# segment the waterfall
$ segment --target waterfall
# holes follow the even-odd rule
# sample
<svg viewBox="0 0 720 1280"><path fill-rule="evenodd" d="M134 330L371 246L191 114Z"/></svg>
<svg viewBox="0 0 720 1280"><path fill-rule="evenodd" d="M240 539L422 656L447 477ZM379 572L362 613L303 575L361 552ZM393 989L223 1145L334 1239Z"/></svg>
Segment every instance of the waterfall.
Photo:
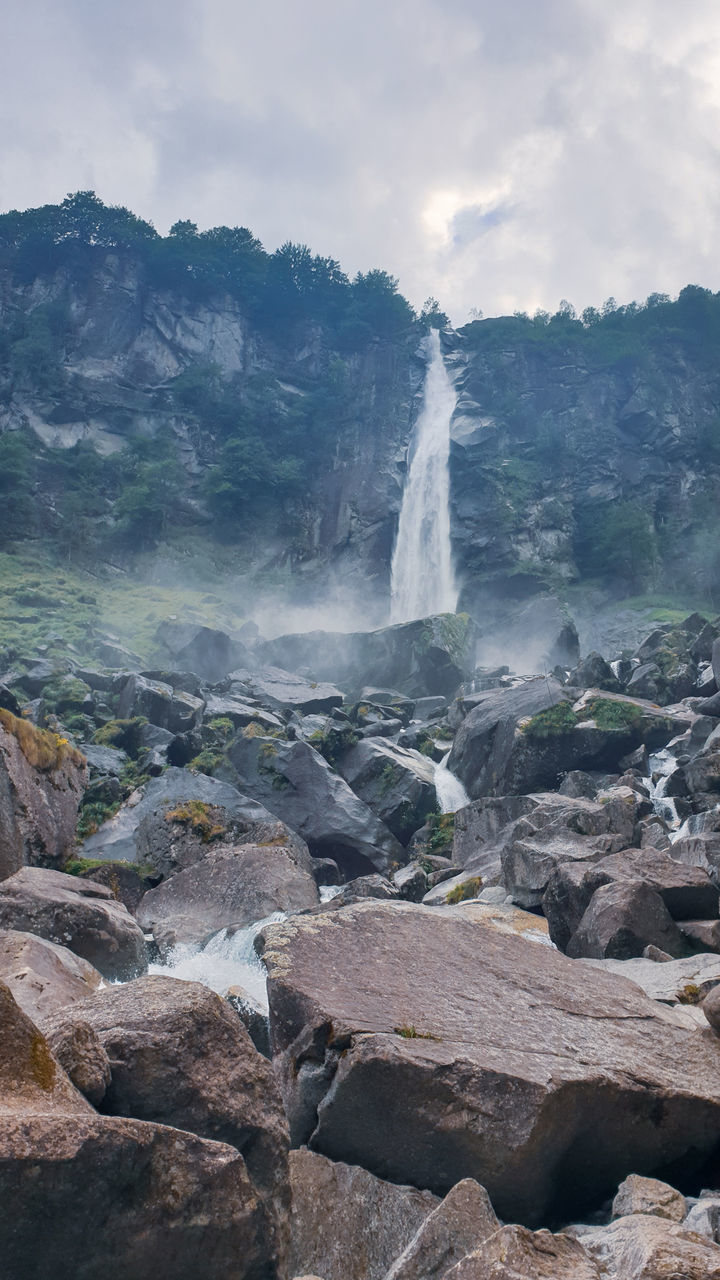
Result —
<svg viewBox="0 0 720 1280"><path fill-rule="evenodd" d="M423 344L428 359L422 408L418 418L400 514L397 538L391 564L391 622L403 622L439 613L456 612L457 596L451 557L449 501L449 470L450 422L456 403L456 395L445 368L438 330L432 329Z"/></svg>
<svg viewBox="0 0 720 1280"><path fill-rule="evenodd" d="M471 803L470 799L461 780L450 771L447 764L450 754L449 750L441 761L435 765L434 782L438 803L442 814L453 813Z"/></svg>

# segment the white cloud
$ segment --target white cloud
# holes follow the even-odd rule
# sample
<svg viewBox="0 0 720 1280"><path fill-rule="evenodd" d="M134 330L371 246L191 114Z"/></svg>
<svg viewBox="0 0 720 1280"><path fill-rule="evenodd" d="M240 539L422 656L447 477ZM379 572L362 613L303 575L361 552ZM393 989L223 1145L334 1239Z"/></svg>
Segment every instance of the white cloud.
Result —
<svg viewBox="0 0 720 1280"><path fill-rule="evenodd" d="M124 203L165 229L178 218L249 225L270 249L290 237L339 258L349 272L380 265L394 273L415 305L433 293L460 323L473 305L489 313L556 305L565 296L581 308L612 294L622 301L657 290L674 292L690 281L720 289L716 244L720 227L720 13L714 0L680 6L673 0L474 0L266 0L262 7L245 0L126 0L122 8L105 0L25 0L0 51L0 123L6 143L0 163L0 203L7 209L58 200L69 190L94 186L107 201Z"/></svg>

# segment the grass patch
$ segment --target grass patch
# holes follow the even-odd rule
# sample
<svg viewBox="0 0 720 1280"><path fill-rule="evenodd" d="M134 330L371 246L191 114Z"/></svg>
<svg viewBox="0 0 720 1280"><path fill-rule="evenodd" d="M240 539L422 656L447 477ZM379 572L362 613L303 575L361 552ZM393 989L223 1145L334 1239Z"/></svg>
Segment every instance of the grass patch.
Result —
<svg viewBox="0 0 720 1280"><path fill-rule="evenodd" d="M426 852L438 856L445 856L452 848L454 837L454 828L455 816L452 812L447 814L433 813L428 816L428 825L431 831L426 847Z"/></svg>
<svg viewBox="0 0 720 1280"><path fill-rule="evenodd" d="M49 730L39 729L28 721L17 717L7 710L0 708L0 725L15 738L24 756L33 767L45 772L52 772L58 769L68 760L79 768L85 764L85 757L65 738Z"/></svg>
<svg viewBox="0 0 720 1280"><path fill-rule="evenodd" d="M442 1038L428 1032L418 1031L415 1026L407 1024L402 1024L394 1028L394 1033L405 1039L422 1039L440 1042Z"/></svg>
<svg viewBox="0 0 720 1280"><path fill-rule="evenodd" d="M530 737L542 739L571 732L578 722L577 716L568 701L561 701L551 707L542 710L521 726L521 731Z"/></svg>
<svg viewBox="0 0 720 1280"><path fill-rule="evenodd" d="M629 702L598 698L588 703L582 714L584 718L593 719L600 730L627 732L639 728L643 718L643 714L640 708Z"/></svg>
<svg viewBox="0 0 720 1280"><path fill-rule="evenodd" d="M456 886L447 893L445 901L447 905L455 905L476 898L481 890L483 882L481 877L472 877L461 884Z"/></svg>
<svg viewBox="0 0 720 1280"><path fill-rule="evenodd" d="M94 733L93 742L98 745L112 747L124 750L129 756L136 756L141 748L141 730L148 722L146 717L135 717L128 719L117 719L109 721Z"/></svg>
<svg viewBox="0 0 720 1280"><path fill-rule="evenodd" d="M218 820L216 808L200 801L192 800L179 805L175 809L165 812L165 821L177 823L187 827L200 837L202 843L206 843L227 833L227 827Z"/></svg>

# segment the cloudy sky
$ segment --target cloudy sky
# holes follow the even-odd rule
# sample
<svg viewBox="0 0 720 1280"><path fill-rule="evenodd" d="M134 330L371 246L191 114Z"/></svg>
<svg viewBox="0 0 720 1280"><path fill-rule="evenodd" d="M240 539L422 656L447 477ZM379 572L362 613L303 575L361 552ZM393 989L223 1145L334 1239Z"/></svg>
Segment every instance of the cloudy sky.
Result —
<svg viewBox="0 0 720 1280"><path fill-rule="evenodd" d="M289 238L339 259L349 273L378 266L392 272L414 305L433 293L459 324L474 306L488 315L541 306L553 310L564 297L581 309L613 295L620 301L643 298L651 291L675 293L688 282L720 289L720 4L715 0L294 0L10 0L0 50L0 208L21 208L60 200L70 190L93 188L107 202L126 204L165 232L175 219L249 226L270 250Z"/></svg>

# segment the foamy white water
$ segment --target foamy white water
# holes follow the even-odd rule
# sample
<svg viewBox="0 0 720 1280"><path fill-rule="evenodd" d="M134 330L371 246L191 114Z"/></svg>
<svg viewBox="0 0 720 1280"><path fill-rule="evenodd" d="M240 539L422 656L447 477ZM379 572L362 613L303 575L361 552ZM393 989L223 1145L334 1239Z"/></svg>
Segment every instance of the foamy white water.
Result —
<svg viewBox="0 0 720 1280"><path fill-rule="evenodd" d="M650 798L656 813L663 818L671 830L679 828L680 822L674 797L665 796L666 789L670 776L677 770L677 760L668 750L664 749L648 757L651 774L649 784Z"/></svg>
<svg viewBox="0 0 720 1280"><path fill-rule="evenodd" d="M438 803L443 814L455 813L459 809L470 803L470 799L461 781L448 769L447 762L450 754L449 750L440 763L435 764L434 782Z"/></svg>
<svg viewBox="0 0 720 1280"><path fill-rule="evenodd" d="M180 944L174 948L166 964L149 964L149 972L202 983L223 996L234 984L243 987L264 1009L268 1009L265 968L254 950L254 941L257 934L265 925L283 921L286 917L281 911L244 928L231 931L224 929L215 934L205 944Z"/></svg>
<svg viewBox="0 0 720 1280"><path fill-rule="evenodd" d="M456 612L457 594L451 555L449 499L449 474L450 422L457 398L444 364L438 330L433 329L424 341L428 362L425 380L423 405L416 424L408 475L403 495L397 537L391 565L391 622L403 622L437 613Z"/></svg>

